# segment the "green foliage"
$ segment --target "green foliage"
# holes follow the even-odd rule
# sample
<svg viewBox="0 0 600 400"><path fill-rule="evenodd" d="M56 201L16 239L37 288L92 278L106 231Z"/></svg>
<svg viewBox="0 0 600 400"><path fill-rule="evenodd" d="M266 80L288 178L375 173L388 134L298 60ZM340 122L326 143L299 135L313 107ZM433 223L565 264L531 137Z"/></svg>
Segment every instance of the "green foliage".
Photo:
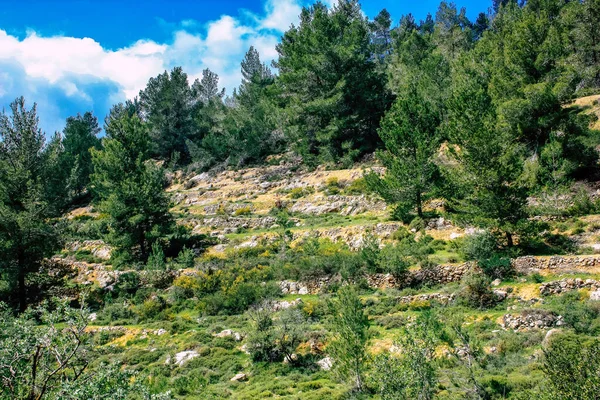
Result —
<svg viewBox="0 0 600 400"><path fill-rule="evenodd" d="M462 279L462 288L459 294L459 301L473 308L484 309L494 306L497 302L497 298L491 289L490 278L483 274L479 273L471 273Z"/></svg>
<svg viewBox="0 0 600 400"><path fill-rule="evenodd" d="M438 340L436 336L441 329L439 321L429 312L425 312L418 317L414 324L405 327L398 339L396 346L400 349L399 354L381 354L374 359L374 372L371 378L373 385L384 400L403 399L433 399L436 391L437 376L434 358L435 345Z"/></svg>
<svg viewBox="0 0 600 400"><path fill-rule="evenodd" d="M187 76L180 67L176 67L170 73L166 71L156 77L150 79L145 89L140 92L140 107L149 126L148 133L152 138L148 152L163 159L169 159L177 153L185 158L189 157L189 153L186 147L186 139L192 139L194 132L191 108L193 104L191 88L188 83Z"/></svg>
<svg viewBox="0 0 600 400"><path fill-rule="evenodd" d="M415 83L402 86L392 107L386 114L381 123L379 135L386 149L377 153L377 157L386 170L383 179L373 172L364 176L370 189L376 192L387 202L391 204L404 204L416 210L418 216L423 218L423 204L434 194L434 190L439 179L438 168L433 159L438 150L441 142L441 136L438 127L441 121L439 111L427 95L417 88Z"/></svg>
<svg viewBox="0 0 600 400"><path fill-rule="evenodd" d="M302 10L299 25L287 30L277 48L279 58L274 65L279 71L279 82L289 121L286 125L286 134L307 163L316 165L316 160L352 162L366 152L372 151L379 142L376 135L377 124L389 104L389 96L378 61L371 57L371 44L369 27L361 12L358 2L351 0L344 0L329 10L322 4L316 4Z"/></svg>
<svg viewBox="0 0 600 400"><path fill-rule="evenodd" d="M559 399L579 400L596 398L600 387L600 378L597 373L600 368L600 343L597 339L586 343L579 338L569 335L561 335L552 338L549 348L544 349L543 369L548 379L552 397Z"/></svg>
<svg viewBox="0 0 600 400"><path fill-rule="evenodd" d="M496 237L488 231L483 231L467 236L464 240L460 249L460 251L466 260L482 260L491 258L498 250L498 242Z"/></svg>
<svg viewBox="0 0 600 400"><path fill-rule="evenodd" d="M22 96L10 104L11 116L3 112L0 117L0 246L3 256L0 262L0 273L8 284L11 300L18 304L21 311L25 310L32 294L29 290L27 282L40 268L43 259L51 255L53 251L59 248L58 232L49 219L52 215L52 205L48 197L50 180L45 179L46 168L52 155L52 148L46 147L44 135L38 127L38 119L35 104L31 110L25 109L25 101Z"/></svg>
<svg viewBox="0 0 600 400"><path fill-rule="evenodd" d="M332 336L327 348L333 359L333 365L337 373L351 383L359 391L364 390L364 374L369 357L366 347L369 336L369 328L370 324L367 316L364 312L364 307L359 298L356 289L351 286L343 286L337 293L338 299L330 304L331 315L330 330Z"/></svg>
<svg viewBox="0 0 600 400"><path fill-rule="evenodd" d="M92 184L99 201L98 206L99 210L107 215L109 220L106 241L114 247L113 258L117 264L135 260L147 261L153 244L161 237L170 232L172 228L172 217L169 212L169 197L163 190L165 181L163 169L147 159L150 150L147 126L136 116L120 115L113 115L106 127L107 136L103 141L103 150L92 150L92 157L94 165L94 173L92 177Z"/></svg>
<svg viewBox="0 0 600 400"><path fill-rule="evenodd" d="M93 361L95 354L90 334L86 332L88 313L81 309L70 309L63 301L32 309L16 318L2 305L0 310L4 324L4 329L0 339L0 378L3 383L0 392L6 398L51 399L57 398L66 399L102 399L108 397L124 400L135 394L140 399L159 399L149 395L143 386L134 383L131 379L133 373L121 370L113 365L100 367L97 372L88 371L88 365Z"/></svg>

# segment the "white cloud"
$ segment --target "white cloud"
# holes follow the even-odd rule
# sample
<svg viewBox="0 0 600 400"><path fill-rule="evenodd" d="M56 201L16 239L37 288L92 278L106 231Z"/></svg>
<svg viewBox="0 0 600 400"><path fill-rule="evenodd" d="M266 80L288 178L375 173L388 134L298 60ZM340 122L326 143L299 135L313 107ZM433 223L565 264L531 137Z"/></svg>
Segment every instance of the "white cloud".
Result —
<svg viewBox="0 0 600 400"><path fill-rule="evenodd" d="M266 13L266 17L261 23L262 28L273 29L279 31L284 31L289 29L290 25L296 22L301 11L301 6L294 0L268 0L268 1L265 7Z"/></svg>
<svg viewBox="0 0 600 400"><path fill-rule="evenodd" d="M172 40L167 43L158 43L151 40L140 40L126 47L116 50L105 49L101 44L92 38L80 38L60 36L44 37L32 31L22 40L0 29L0 62L21 66L14 71L24 71L27 83L32 89L27 91L35 94L35 86L44 81L44 87L55 88L69 98L79 98L87 104L94 99L90 87L82 82L106 82L118 89L121 98L133 98L144 88L149 78L177 66L182 66L192 80L201 76L202 69L209 68L220 75L222 85L229 92L241 82L240 63L246 50L252 45L257 48L264 62L269 62L277 56L275 46L283 32L296 21L301 10L301 0L266 0L264 15L256 15L240 10L240 17L224 15L217 20L206 23L190 20L182 21L179 30L173 32ZM17 85L0 82L0 97L11 95L15 97L20 93L11 93L11 88L23 90L25 83ZM203 34L187 30L204 26ZM120 97L111 92L111 98Z"/></svg>

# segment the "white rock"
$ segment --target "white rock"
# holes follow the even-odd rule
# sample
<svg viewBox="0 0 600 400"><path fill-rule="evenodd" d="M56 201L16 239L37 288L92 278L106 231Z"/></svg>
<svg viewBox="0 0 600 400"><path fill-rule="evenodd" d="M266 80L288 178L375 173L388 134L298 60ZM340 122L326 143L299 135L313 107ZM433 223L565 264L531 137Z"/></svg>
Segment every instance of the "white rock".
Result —
<svg viewBox="0 0 600 400"><path fill-rule="evenodd" d="M191 350L189 351L185 351L175 354L174 359L175 357L174 363L179 366L183 365L187 362L199 356L198 352L194 351L195 350ZM170 358L167 358L167 360L166 364L170 363Z"/></svg>
<svg viewBox="0 0 600 400"><path fill-rule="evenodd" d="M592 292L591 291L589 299L592 300L596 301L600 301L600 290L597 290Z"/></svg>
<svg viewBox="0 0 600 400"><path fill-rule="evenodd" d="M331 358L330 357L326 357L322 359L318 361L317 360L317 365L319 365L321 369L326 371L330 370L333 364L333 362Z"/></svg>
<svg viewBox="0 0 600 400"><path fill-rule="evenodd" d="M229 380L232 381L238 382L247 380L247 375L244 373L239 373L234 376L234 377Z"/></svg>
<svg viewBox="0 0 600 400"><path fill-rule="evenodd" d="M494 290L493 292L496 296L500 301L504 300L507 296L507 292L506 291L498 290Z"/></svg>
<svg viewBox="0 0 600 400"><path fill-rule="evenodd" d="M490 285L494 286L498 286L500 285L502 281L500 279L496 279L490 283L492 284Z"/></svg>
<svg viewBox="0 0 600 400"><path fill-rule="evenodd" d="M97 319L97 313L93 312L95 313L90 313L88 317L89 321L96 321Z"/></svg>
<svg viewBox="0 0 600 400"><path fill-rule="evenodd" d="M160 336L166 334L167 332L166 330L161 328L162 329L159 329L153 332L154 335Z"/></svg>
<svg viewBox="0 0 600 400"><path fill-rule="evenodd" d="M463 236L462 234L456 232L452 232L454 233L451 233L449 237L450 237L451 240L453 240Z"/></svg>
<svg viewBox="0 0 600 400"><path fill-rule="evenodd" d="M299 296L300 295L304 295L308 294L308 288L306 286L302 286L298 291Z"/></svg>

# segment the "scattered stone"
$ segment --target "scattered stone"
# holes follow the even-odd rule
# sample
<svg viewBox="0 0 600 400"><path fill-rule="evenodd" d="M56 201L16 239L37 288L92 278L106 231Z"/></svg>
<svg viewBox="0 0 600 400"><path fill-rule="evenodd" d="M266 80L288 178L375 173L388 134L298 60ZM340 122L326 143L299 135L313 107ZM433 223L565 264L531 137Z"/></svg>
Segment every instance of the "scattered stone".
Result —
<svg viewBox="0 0 600 400"><path fill-rule="evenodd" d="M493 286L499 286L501 283L502 282L501 279L496 279L492 281L491 284Z"/></svg>
<svg viewBox="0 0 600 400"><path fill-rule="evenodd" d="M189 361L199 356L198 352L193 350L188 350L190 351L183 351L176 354L175 353L174 360L174 364L178 366L182 366L183 365ZM170 364L172 358L168 357L164 364Z"/></svg>
<svg viewBox="0 0 600 400"><path fill-rule="evenodd" d="M88 317L89 321L93 321L92 322L97 320L97 314L95 311L94 313L90 313Z"/></svg>
<svg viewBox="0 0 600 400"><path fill-rule="evenodd" d="M247 374L243 373L239 373L234 376L234 377L229 380L233 382L237 382L246 381L247 379Z"/></svg>
<svg viewBox="0 0 600 400"><path fill-rule="evenodd" d="M508 294L506 293L508 292L501 290L496 290L498 289L494 290L493 291L494 295L496 296L499 301L502 301L506 299Z"/></svg>
<svg viewBox="0 0 600 400"><path fill-rule="evenodd" d="M162 328L159 329L154 331L153 334L157 336L161 336L168 333L167 330L166 330Z"/></svg>
<svg viewBox="0 0 600 400"><path fill-rule="evenodd" d="M242 340L242 336L240 333L232 331L233 330L227 329L226 329L215 335L217 337L223 338L228 337L233 337L235 341L240 341Z"/></svg>
<svg viewBox="0 0 600 400"><path fill-rule="evenodd" d="M315 363L323 370L328 371L332 368L333 362L331 358L330 357L326 357L316 362L318 363Z"/></svg>
<svg viewBox="0 0 600 400"><path fill-rule="evenodd" d="M557 316L553 313L541 310L527 310L520 315L516 315L508 314L504 315L502 324L505 329L511 329L515 331L532 329L535 328L544 328L564 325L563 316Z"/></svg>
<svg viewBox="0 0 600 400"><path fill-rule="evenodd" d="M597 290L592 292L591 291L589 299L595 301L600 301L600 290Z"/></svg>

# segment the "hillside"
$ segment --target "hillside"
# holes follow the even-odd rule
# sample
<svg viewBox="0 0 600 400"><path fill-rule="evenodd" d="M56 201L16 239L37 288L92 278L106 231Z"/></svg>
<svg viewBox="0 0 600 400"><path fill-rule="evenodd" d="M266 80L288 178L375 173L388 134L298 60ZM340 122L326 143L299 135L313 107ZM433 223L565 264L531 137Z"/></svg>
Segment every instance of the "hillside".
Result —
<svg viewBox="0 0 600 400"><path fill-rule="evenodd" d="M476 265L463 261L464 239L479 230L444 219L442 206L435 201L426 207L433 212L434 204L439 214L411 227L390 219L390 211L379 198L365 191L362 176L368 165L346 170L319 170L308 172L297 166L281 165L183 177L182 173L174 173L167 191L172 195L177 222L189 226L195 233L208 235L208 246L196 255L193 268L173 267L159 286L149 272L113 268L107 260L111 250L99 241L75 241L55 261L75 268L74 279L83 288L90 286L95 309L88 330L94 333L103 356L95 362L115 361L148 375L149 387L158 392L170 389L180 398L340 398L346 389L329 370L325 303L349 272L337 266L322 265L313 257L314 269L307 274L287 263L306 263L303 257L309 239L318 238L317 255L360 250L369 234L388 246L399 241L399 232L413 232L418 242L429 241L427 260L439 266L411 267L409 281L399 281L391 274L369 273L358 281L363 289L361 297L373 328L367 351L373 355L396 351L403 324L432 309L448 325L456 315L462 315L463 323L481 348L479 380L494 383L500 392L526 389L542 378L539 366L541 351L551 335L572 330L583 333L593 329L593 319L577 320L594 306L586 299L597 297L600 289L600 257L594 254L600 246L600 215L551 219L548 230L562 235L567 242L546 255L522 256L511 260L516 275L494 280L492 307L469 309L461 298L466 288L461 279ZM242 281L272 286L271 315L276 321L283 310L298 309L307 319L306 334L294 354L298 362L253 362L247 351L254 315L235 308L215 308L211 292L206 285L224 285L215 292L225 299L232 295L238 301L253 301L231 291ZM465 387L452 383L462 363L461 347L449 348L440 344L436 351L440 369L440 397L460 396ZM290 209L289 251L296 254L281 262L278 253L282 228L277 225L276 206ZM69 217L73 223L86 224L94 214L90 208L75 210ZM122 287L127 282L138 282L136 286ZM233 273L231 278L219 275Z"/></svg>
<svg viewBox="0 0 600 400"><path fill-rule="evenodd" d="M0 100L23 90L0 114L0 400L189 400L193 399L480 400L584 400L600 398L600 1L533 1L495 0L477 15L443 0L435 12L428 4L396 6L431 12L418 22L411 13L393 16L385 8L371 18L357 0L262 2L267 19L237 5L239 20L219 12L225 4L212 4L222 17L213 23L155 18L161 29L174 30L173 43L161 44L147 38L113 52L89 38L79 41L50 38L56 46L72 46L78 57L60 56L60 68L39 69L41 58L55 54L42 36L0 33L11 50L3 56L16 71L43 73L44 78L0 88ZM41 127L59 113L65 124L61 132L44 132ZM133 25L101 23L116 33ZM240 56L234 65L223 56L231 50ZM97 86L111 91L107 98L96 98ZM88 72L98 66L103 77Z"/></svg>

